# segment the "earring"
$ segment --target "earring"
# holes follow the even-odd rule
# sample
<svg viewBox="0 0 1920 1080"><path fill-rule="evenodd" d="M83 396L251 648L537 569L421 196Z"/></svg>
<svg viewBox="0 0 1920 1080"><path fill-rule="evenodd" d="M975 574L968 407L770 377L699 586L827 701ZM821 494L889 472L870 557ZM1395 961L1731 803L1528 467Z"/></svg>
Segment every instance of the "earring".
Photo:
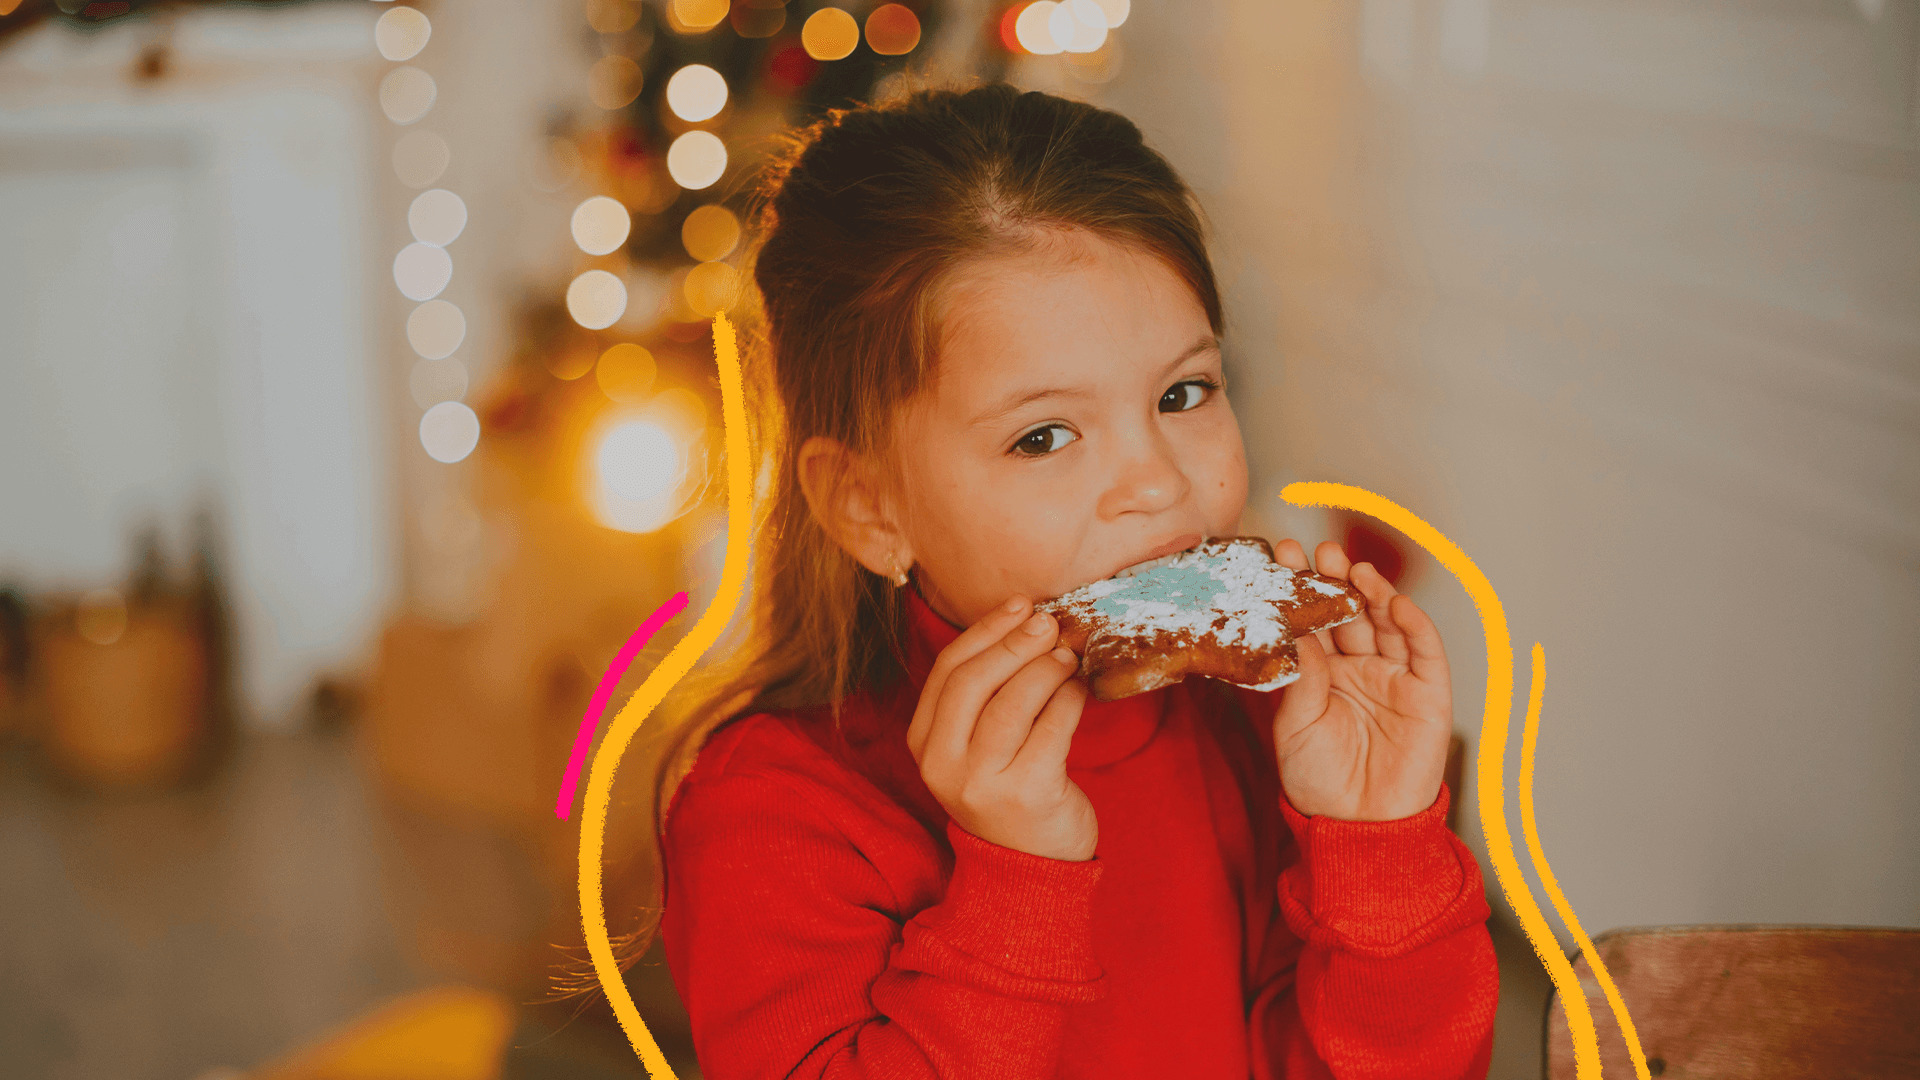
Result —
<svg viewBox="0 0 1920 1080"><path fill-rule="evenodd" d="M897 562L897 553L890 551L889 560L889 578L895 586L905 586L908 581L908 576L905 570L899 568Z"/></svg>

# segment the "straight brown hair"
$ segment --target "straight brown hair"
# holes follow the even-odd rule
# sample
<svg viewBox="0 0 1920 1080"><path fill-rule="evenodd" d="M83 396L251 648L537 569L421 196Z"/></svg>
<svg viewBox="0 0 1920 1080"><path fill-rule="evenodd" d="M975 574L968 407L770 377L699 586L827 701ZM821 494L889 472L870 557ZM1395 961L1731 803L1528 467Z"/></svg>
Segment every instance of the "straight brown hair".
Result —
<svg viewBox="0 0 1920 1080"><path fill-rule="evenodd" d="M1221 305L1198 201L1165 158L1147 146L1137 125L1115 112L1056 95L996 83L964 88L919 88L883 103L834 110L778 139L751 195L750 298L739 332L755 476L752 559L739 644L683 678L646 722L660 748L651 773L652 850L644 855L658 901L660 829L679 783L710 736L731 719L824 703L837 727L842 703L854 692L883 690L905 675L903 595L834 542L815 519L795 468L795 450L820 435L881 461L891 461L898 411L932 379L941 329L936 320L943 283L968 260L1031 250L1062 230L1085 230L1160 259L1193 289L1217 337L1223 333ZM615 940L622 972L647 952L658 930L658 902L636 912L639 927ZM590 967L555 981L577 993L596 988Z"/></svg>

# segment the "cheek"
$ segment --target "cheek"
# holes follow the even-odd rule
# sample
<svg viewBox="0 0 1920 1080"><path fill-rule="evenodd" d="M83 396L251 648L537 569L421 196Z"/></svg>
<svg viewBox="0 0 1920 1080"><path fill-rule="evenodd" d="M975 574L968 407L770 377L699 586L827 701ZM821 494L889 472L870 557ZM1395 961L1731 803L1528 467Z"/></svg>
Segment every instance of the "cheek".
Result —
<svg viewBox="0 0 1920 1080"><path fill-rule="evenodd" d="M985 541L998 560L1018 559L1022 551L1046 549L1056 538L1070 535L1076 530L1072 523L1087 514L1086 507L1049 485L1031 488L1021 485L997 485L985 492L980 517L988 526Z"/></svg>
<svg viewBox="0 0 1920 1080"><path fill-rule="evenodd" d="M1079 542L1087 533L1088 523L1096 519L1097 485L1064 483L1037 475L1010 483L1004 478L984 491L974 520L964 523L975 565L995 568L988 603L1011 591L1038 594L1069 574Z"/></svg>
<svg viewBox="0 0 1920 1080"><path fill-rule="evenodd" d="M1248 472L1244 443L1237 426L1230 423L1225 425L1214 455L1214 466L1205 489L1205 495L1215 516L1223 520L1237 516L1243 507L1249 489Z"/></svg>

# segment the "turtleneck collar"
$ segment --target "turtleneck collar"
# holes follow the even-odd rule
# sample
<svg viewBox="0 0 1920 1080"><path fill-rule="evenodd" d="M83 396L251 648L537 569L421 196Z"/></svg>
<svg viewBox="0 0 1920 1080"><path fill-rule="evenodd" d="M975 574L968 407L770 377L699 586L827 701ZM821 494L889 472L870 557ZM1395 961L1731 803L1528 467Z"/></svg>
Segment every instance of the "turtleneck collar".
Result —
<svg viewBox="0 0 1920 1080"><path fill-rule="evenodd" d="M1110 702L1102 702L1088 696L1067 757L1069 770L1097 768L1120 761L1143 749L1160 729L1174 686ZM964 631L934 610L920 592L916 581L903 588L906 604L908 677L914 690L911 700L916 702L938 654Z"/></svg>

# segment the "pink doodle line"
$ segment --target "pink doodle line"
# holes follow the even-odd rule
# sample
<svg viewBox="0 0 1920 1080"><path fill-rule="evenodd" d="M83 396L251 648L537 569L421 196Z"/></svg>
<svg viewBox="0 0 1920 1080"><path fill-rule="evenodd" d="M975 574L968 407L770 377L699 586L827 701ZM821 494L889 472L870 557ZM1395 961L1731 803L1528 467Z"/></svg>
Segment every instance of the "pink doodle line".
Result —
<svg viewBox="0 0 1920 1080"><path fill-rule="evenodd" d="M662 604L627 640L600 680L580 725L556 802L556 816L563 821L568 819L579 777L587 757L599 719L626 669L652 636L670 619L686 608L689 601L687 592L681 591Z"/></svg>

